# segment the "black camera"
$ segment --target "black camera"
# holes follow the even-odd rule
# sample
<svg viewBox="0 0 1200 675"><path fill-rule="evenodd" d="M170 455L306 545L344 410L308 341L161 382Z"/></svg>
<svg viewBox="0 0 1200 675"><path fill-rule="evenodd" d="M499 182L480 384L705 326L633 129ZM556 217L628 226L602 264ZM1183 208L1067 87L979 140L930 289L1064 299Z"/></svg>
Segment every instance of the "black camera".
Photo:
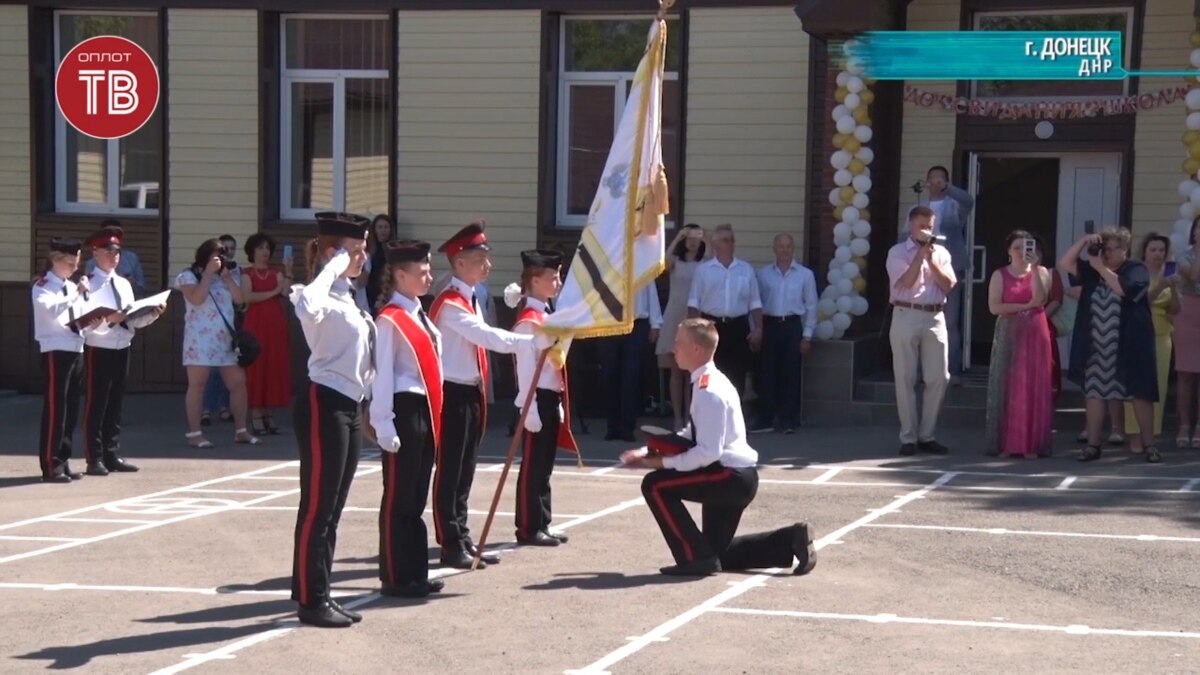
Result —
<svg viewBox="0 0 1200 675"><path fill-rule="evenodd" d="M221 261L223 270L231 271L237 268L237 264L235 260L231 257L221 255L219 257Z"/></svg>
<svg viewBox="0 0 1200 675"><path fill-rule="evenodd" d="M1089 256L1094 257L1100 256L1102 251L1101 245L1097 244L1091 244L1087 249Z"/></svg>

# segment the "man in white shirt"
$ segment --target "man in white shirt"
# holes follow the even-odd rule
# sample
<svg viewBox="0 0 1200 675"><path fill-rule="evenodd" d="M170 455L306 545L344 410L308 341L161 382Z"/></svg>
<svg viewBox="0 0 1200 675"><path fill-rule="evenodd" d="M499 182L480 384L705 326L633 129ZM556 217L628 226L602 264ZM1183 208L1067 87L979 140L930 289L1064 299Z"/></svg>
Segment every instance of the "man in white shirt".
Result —
<svg viewBox="0 0 1200 675"><path fill-rule="evenodd" d="M137 297L141 297L146 291L146 286L143 269L138 256L135 252L122 244L121 254L116 270L119 275L130 283L134 293ZM113 218L107 218L100 223L101 230L112 228L121 229L120 222ZM85 272L90 275L96 270L97 260L93 258L86 263Z"/></svg>
<svg viewBox="0 0 1200 675"><path fill-rule="evenodd" d="M644 399L641 394L641 386L644 376L644 362L651 345L656 344L663 319L656 287L652 281L634 294L634 319L632 331L625 335L603 338L598 345L608 396L606 440L634 441L634 431L639 411L643 409Z"/></svg>
<svg viewBox="0 0 1200 675"><path fill-rule="evenodd" d="M794 238L788 234L778 234L772 244L777 261L758 270L758 280L763 306L763 337L760 374L756 384L759 406L759 418L751 432L773 432L776 416L785 434L792 434L797 424L800 393L801 358L809 353L817 321L818 296L814 272L794 260Z"/></svg>
<svg viewBox="0 0 1200 675"><path fill-rule="evenodd" d="M751 351L759 349L762 339L762 305L755 271L750 264L735 257L735 239L732 225L722 223L713 230L712 240L715 256L697 266L688 299L688 317L702 317L715 322L720 338L720 346L715 356L717 367L728 376L739 393L743 390L750 367Z"/></svg>
<svg viewBox="0 0 1200 675"><path fill-rule="evenodd" d="M684 576L706 576L725 570L739 570L789 566L798 561L794 574L806 574L816 566L816 553L807 524L801 522L771 531L735 537L742 514L755 497L759 481L756 466L758 453L748 445L738 391L712 361L720 338L712 321L690 318L681 323L676 334L675 357L680 368L690 371L694 390L687 427L671 438L690 438L689 449L666 457L647 448L626 451L621 457L623 464L656 469L644 477L641 490L675 558L676 565L661 568L662 574ZM699 529L683 502L701 503L703 530ZM651 444L654 450L666 450L666 445Z"/></svg>

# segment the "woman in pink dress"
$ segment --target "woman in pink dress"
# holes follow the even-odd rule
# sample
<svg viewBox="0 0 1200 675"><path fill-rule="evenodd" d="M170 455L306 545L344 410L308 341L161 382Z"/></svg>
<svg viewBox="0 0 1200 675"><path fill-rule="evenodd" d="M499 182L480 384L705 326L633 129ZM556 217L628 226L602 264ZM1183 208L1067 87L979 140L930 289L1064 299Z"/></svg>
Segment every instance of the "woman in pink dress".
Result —
<svg viewBox="0 0 1200 675"><path fill-rule="evenodd" d="M1052 373L1053 369L1052 336L1044 307L1052 281L1050 271L1036 264L1037 256L1030 233L1018 230L1009 235L1007 242L1009 264L993 273L989 287L989 310L998 317L993 342L989 378L986 437L986 454L1022 457L1048 456L1052 448L1052 424L1054 411Z"/></svg>
<svg viewBox="0 0 1200 675"><path fill-rule="evenodd" d="M256 434L279 434L273 415L275 409L288 407L291 403L290 357L289 328L281 297L290 291L292 260L285 258L282 271L274 270L269 263L275 248L275 241L266 234L256 233L248 238L244 248L251 265L242 272L242 293L248 306L244 322L244 329L256 337L261 347L260 356L245 369L249 411Z"/></svg>

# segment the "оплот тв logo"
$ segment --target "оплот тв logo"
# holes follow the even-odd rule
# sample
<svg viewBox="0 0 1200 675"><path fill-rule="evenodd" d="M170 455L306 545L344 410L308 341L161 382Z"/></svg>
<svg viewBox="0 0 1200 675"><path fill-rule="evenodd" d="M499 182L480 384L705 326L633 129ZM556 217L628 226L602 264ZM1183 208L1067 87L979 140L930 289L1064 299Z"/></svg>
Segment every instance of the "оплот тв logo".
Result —
<svg viewBox="0 0 1200 675"><path fill-rule="evenodd" d="M99 139L113 139L125 137L135 132L147 122L157 107L160 89L157 67L146 51L134 42L123 37L106 35L90 38L79 43L68 52L59 65L55 83L55 94L59 109L68 123L82 134Z"/></svg>

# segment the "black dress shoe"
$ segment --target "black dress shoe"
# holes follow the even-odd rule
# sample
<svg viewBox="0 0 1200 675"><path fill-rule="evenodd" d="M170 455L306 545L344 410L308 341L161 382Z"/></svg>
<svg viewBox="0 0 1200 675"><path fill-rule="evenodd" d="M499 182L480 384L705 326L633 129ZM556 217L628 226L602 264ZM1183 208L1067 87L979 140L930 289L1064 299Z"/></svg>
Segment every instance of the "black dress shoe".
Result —
<svg viewBox="0 0 1200 675"><path fill-rule="evenodd" d="M301 606L297 613L299 621L304 624L325 628L340 628L352 626L353 622L351 618L335 610L330 602L324 602L315 607L307 607Z"/></svg>
<svg viewBox="0 0 1200 675"><path fill-rule="evenodd" d="M70 477L60 472L42 476L42 482L51 483L71 483L72 481Z"/></svg>
<svg viewBox="0 0 1200 675"><path fill-rule="evenodd" d="M721 571L721 566L718 558L714 557L692 560L691 562L660 568L660 572L665 575L678 576L709 576L717 573Z"/></svg>
<svg viewBox="0 0 1200 675"><path fill-rule="evenodd" d="M905 443L900 446L899 455L902 456L911 456L915 455L916 451L916 445L911 443Z"/></svg>
<svg viewBox="0 0 1200 675"><path fill-rule="evenodd" d="M111 472L135 472L139 471L139 467L118 456L115 456L110 458L106 458L104 462L106 468Z"/></svg>
<svg viewBox="0 0 1200 675"><path fill-rule="evenodd" d="M64 462L61 467L62 473L72 480L79 480L83 479L84 475L83 473L71 470L69 462Z"/></svg>
<svg viewBox="0 0 1200 675"><path fill-rule="evenodd" d="M474 562L474 558L465 551L461 549L455 549L450 551L443 550L441 556L440 561L442 566L460 569L472 569ZM479 564L479 569L487 568L487 561L481 560Z"/></svg>
<svg viewBox="0 0 1200 675"><path fill-rule="evenodd" d="M92 476L106 476L110 473L101 461L94 461L87 464L86 474Z"/></svg>
<svg viewBox="0 0 1200 675"><path fill-rule="evenodd" d="M542 531L547 535L558 540L562 544L566 544L569 540L568 536L559 532L553 532L547 529Z"/></svg>
<svg viewBox="0 0 1200 675"><path fill-rule="evenodd" d="M334 600L332 598L329 602L330 607L335 611L350 619L354 623L358 623L362 621L362 615L355 611L347 609Z"/></svg>
<svg viewBox="0 0 1200 675"><path fill-rule="evenodd" d="M560 540L542 531L538 531L533 537L517 537L517 541L519 545L532 546L555 547L561 544Z"/></svg>
<svg viewBox="0 0 1200 675"><path fill-rule="evenodd" d="M468 542L466 546L467 553L473 558L479 556L481 560L481 567L485 564L493 565L501 562L500 556L493 552L484 551L480 557L480 550L474 542Z"/></svg>
<svg viewBox="0 0 1200 675"><path fill-rule="evenodd" d="M923 452L938 455L945 455L949 454L949 449L943 445L934 440L919 442L918 445L918 449Z"/></svg>
<svg viewBox="0 0 1200 675"><path fill-rule="evenodd" d="M812 571L817 562L817 554L807 523L797 523L794 527L793 551L798 562L793 572L794 575L803 575Z"/></svg>
<svg viewBox="0 0 1200 675"><path fill-rule="evenodd" d="M380 591L381 595L390 597L423 598L431 594L440 592L444 587L444 582L439 579L434 579L430 580L409 582L405 584L397 585L384 583Z"/></svg>

